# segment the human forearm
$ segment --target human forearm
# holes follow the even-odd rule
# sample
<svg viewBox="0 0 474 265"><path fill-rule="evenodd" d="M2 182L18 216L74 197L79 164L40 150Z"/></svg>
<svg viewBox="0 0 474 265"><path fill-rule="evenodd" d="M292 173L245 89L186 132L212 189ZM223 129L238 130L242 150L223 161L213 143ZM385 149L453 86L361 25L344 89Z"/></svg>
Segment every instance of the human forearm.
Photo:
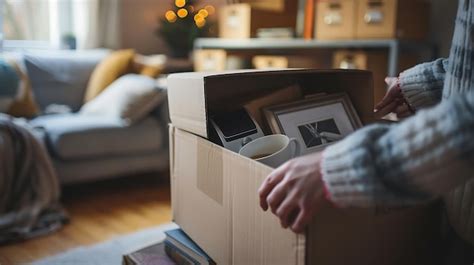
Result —
<svg viewBox="0 0 474 265"><path fill-rule="evenodd" d="M446 192L473 176L474 168L474 92L464 97L460 97L444 102L438 106L426 111L421 111L415 116L397 125L374 125L363 129L344 140L324 150L322 166L323 178L332 201L340 206L369 206L377 203L396 204L409 204L426 200Z"/></svg>
<svg viewBox="0 0 474 265"><path fill-rule="evenodd" d="M405 98L413 109L419 109L429 107L439 103L441 99L445 76L448 63L448 59L441 58L431 62L418 65L407 70L401 73L399 77L399 84Z"/></svg>

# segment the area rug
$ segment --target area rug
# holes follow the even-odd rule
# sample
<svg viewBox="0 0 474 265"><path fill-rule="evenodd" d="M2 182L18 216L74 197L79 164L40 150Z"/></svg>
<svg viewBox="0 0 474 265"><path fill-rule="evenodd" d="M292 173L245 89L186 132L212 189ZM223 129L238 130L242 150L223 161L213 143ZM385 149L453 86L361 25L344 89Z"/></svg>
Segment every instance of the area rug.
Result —
<svg viewBox="0 0 474 265"><path fill-rule="evenodd" d="M155 227L149 228L138 232L127 235L117 237L105 242L90 246L75 248L60 254L43 259L33 263L35 265L118 265L122 264L122 255L127 254L136 250L152 244L163 241L165 237L164 231L179 227L175 224L171 223Z"/></svg>

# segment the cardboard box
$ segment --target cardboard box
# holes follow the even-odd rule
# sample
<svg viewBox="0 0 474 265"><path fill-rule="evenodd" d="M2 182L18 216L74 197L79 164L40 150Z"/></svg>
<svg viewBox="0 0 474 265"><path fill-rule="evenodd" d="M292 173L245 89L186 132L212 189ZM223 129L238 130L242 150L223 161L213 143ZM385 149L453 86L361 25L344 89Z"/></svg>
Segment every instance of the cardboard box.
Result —
<svg viewBox="0 0 474 265"><path fill-rule="evenodd" d="M386 92L386 85L384 80L387 75L388 67L388 57L386 52L382 51L364 51L358 50L354 51L346 50L342 50L334 52L333 63L333 68L338 69L352 69L367 70L371 71L373 75L374 85L374 105L378 103L384 96Z"/></svg>
<svg viewBox="0 0 474 265"><path fill-rule="evenodd" d="M257 69L279 69L288 68L289 64L288 60L286 57L282 56L256 56L252 58L252 63L256 70Z"/></svg>
<svg viewBox="0 0 474 265"><path fill-rule="evenodd" d="M284 12L286 8L292 7L291 6L295 3L291 3L296 1L292 0L241 0L238 2L242 3L246 3L249 4L253 7L264 10L280 12Z"/></svg>
<svg viewBox="0 0 474 265"><path fill-rule="evenodd" d="M224 38L236 38L238 39L255 37L257 29L262 28L295 28L296 24L296 3L293 4L286 8L284 12L271 11L257 8L247 3L243 3L241 4L235 4L223 6L219 10L219 17L218 21L219 25L219 37Z"/></svg>
<svg viewBox="0 0 474 265"><path fill-rule="evenodd" d="M388 56L386 52L382 51L345 50L337 50L333 56L333 68L338 69L352 69L367 70L372 71L374 83L374 105L381 101L386 93L387 86L384 80L387 76L388 68ZM398 69L402 71L416 65L418 57L418 55L409 53L410 54L404 54L400 56L399 65Z"/></svg>
<svg viewBox="0 0 474 265"><path fill-rule="evenodd" d="M425 0L359 0L358 13L356 21L357 25L356 34L356 38L393 38L406 39L425 40L429 31L430 11L430 3Z"/></svg>
<svg viewBox="0 0 474 265"><path fill-rule="evenodd" d="M355 39L357 2L355 0L318 0L316 4L315 35L317 40L351 39Z"/></svg>
<svg viewBox="0 0 474 265"><path fill-rule="evenodd" d="M373 122L373 92L371 75L368 71L317 70L249 71L221 74L186 73L170 75L168 80L170 113L171 117L170 136L171 176L173 220L219 264L315 264L319 265L336 264L392 264L432 264L436 258L439 229L438 205L430 205L401 209L337 209L328 207L319 212L303 236L281 228L278 219L269 212L264 212L259 208L257 189L272 169L251 159L246 158L212 143L207 140L208 116L212 112L237 108L258 95L269 94L296 83L300 86L304 95L323 92L334 93L344 91L349 95L362 121L368 123Z"/></svg>
<svg viewBox="0 0 474 265"><path fill-rule="evenodd" d="M202 72L209 71L222 71L226 70L227 55L225 50L217 49L206 49L202 50L194 50L194 71Z"/></svg>

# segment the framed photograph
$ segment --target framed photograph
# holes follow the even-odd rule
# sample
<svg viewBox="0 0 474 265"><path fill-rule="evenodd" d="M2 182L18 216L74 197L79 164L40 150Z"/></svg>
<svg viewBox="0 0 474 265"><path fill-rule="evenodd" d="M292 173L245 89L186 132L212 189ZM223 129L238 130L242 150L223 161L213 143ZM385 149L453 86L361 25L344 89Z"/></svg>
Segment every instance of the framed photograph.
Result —
<svg viewBox="0 0 474 265"><path fill-rule="evenodd" d="M329 94L300 101L284 104L276 105L264 108L263 112L266 120L273 133L280 134L284 134L291 138L295 138L299 141L301 148L301 154L306 154L324 149L327 146L343 138L362 126L362 124L347 94L342 93L336 94Z"/></svg>

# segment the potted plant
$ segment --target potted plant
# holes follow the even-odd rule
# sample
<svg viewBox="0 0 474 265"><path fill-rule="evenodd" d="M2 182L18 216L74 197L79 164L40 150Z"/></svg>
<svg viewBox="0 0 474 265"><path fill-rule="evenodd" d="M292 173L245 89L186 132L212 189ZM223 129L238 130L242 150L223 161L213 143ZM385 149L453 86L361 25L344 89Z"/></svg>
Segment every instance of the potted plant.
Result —
<svg viewBox="0 0 474 265"><path fill-rule="evenodd" d="M195 38L207 36L210 31L210 23L208 19L215 11L214 7L209 5L199 9L196 5L198 1L194 0L175 0L172 8L165 13L163 17L160 18L160 26L157 31L157 35L163 38L167 44L171 52L171 57L183 58L188 57L190 52L193 48Z"/></svg>

